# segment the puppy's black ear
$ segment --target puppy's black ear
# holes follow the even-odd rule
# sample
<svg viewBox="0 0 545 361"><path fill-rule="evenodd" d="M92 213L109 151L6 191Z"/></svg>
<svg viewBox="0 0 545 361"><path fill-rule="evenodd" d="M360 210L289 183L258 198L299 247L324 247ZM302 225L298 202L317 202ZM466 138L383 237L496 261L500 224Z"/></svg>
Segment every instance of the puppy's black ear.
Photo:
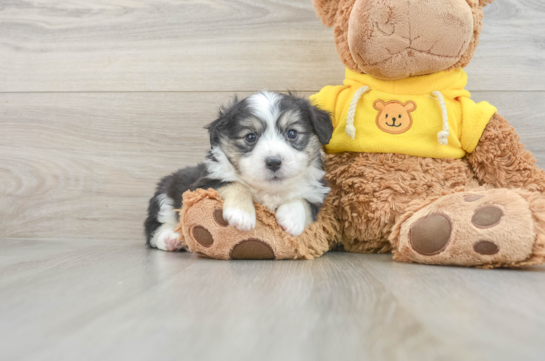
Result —
<svg viewBox="0 0 545 361"><path fill-rule="evenodd" d="M320 109L317 107L310 104L309 101L308 106L309 119L321 143L325 145L329 144L334 130L331 117L329 113Z"/></svg>
<svg viewBox="0 0 545 361"><path fill-rule="evenodd" d="M226 118L225 116L221 116L213 122L206 126L205 129L207 129L209 133L211 146L212 146L216 145L219 141L219 137L221 125L225 123L226 122Z"/></svg>
<svg viewBox="0 0 545 361"><path fill-rule="evenodd" d="M204 128L208 130L210 138L210 142L211 146L216 145L219 141L219 134L220 136L222 126L228 123L233 109L239 102L238 96L235 95L233 99L229 104L220 106L218 113L218 118L213 122L209 124Z"/></svg>

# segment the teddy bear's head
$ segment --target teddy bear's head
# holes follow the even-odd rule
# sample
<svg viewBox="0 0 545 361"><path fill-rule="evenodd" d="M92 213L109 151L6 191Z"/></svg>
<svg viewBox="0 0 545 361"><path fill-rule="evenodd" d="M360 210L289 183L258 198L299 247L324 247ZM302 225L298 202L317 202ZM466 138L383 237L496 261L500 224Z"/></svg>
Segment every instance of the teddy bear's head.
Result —
<svg viewBox="0 0 545 361"><path fill-rule="evenodd" d="M329 27L333 26L337 48L342 61L349 69L361 73L365 73L381 79L393 80L406 78L412 76L423 75L466 66L471 59L477 45L482 26L483 6L495 0L312 0L316 11L324 24Z"/></svg>

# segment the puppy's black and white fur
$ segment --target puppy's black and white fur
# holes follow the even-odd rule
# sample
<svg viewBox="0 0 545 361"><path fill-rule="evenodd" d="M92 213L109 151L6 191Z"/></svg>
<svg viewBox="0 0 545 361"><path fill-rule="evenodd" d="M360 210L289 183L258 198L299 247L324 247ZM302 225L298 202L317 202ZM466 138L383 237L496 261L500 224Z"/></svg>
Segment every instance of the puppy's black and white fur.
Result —
<svg viewBox="0 0 545 361"><path fill-rule="evenodd" d="M155 195L151 198L145 228L148 246L170 251L182 248L183 244L177 242L178 235L174 230L179 220L178 212L173 211L182 207L182 194L188 190L214 188L224 200L223 217L230 225L244 231L252 230L256 224L256 215L253 201L260 203L276 213L277 221L290 235L299 236L308 225L315 221L319 210L330 190L324 179L324 153L322 144L328 144L334 131L329 114L313 106L306 100L290 95L268 92L260 92L240 101L235 100L231 105L220 109L219 118L207 127L210 134L211 149L204 162L194 167L188 167L162 179L158 185Z"/></svg>

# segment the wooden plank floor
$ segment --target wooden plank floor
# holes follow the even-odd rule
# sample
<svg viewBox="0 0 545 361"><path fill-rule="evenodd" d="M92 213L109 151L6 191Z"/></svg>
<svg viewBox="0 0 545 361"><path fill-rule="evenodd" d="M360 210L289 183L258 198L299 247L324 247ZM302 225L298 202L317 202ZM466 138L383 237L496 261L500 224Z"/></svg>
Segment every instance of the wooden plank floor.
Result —
<svg viewBox="0 0 545 361"><path fill-rule="evenodd" d="M343 81L343 67L336 55L332 33L316 19L310 0L50 0L0 1L0 360L279 360L542 360L545 349L545 267L496 271L397 264L387 255L329 254L318 260L303 262L223 262L200 259L188 253L169 254L143 248L142 224L146 205L158 178L179 168L199 162L206 152L208 138L202 127L214 119L218 107L236 92L243 96L260 89L283 91L290 89L306 95ZM517 129L526 145L545 168L545 45L545 3L541 0L499 0L486 8L481 44L468 70L474 100L489 100Z"/></svg>
<svg viewBox="0 0 545 361"><path fill-rule="evenodd" d="M351 360L543 360L545 320L545 268L536 267L518 271L506 270L493 271L392 263L390 255L366 255L343 253L332 253L313 261L219 261L200 259L190 253L169 253L147 250L136 241L6 239L0 245L0 328L2 360Z"/></svg>

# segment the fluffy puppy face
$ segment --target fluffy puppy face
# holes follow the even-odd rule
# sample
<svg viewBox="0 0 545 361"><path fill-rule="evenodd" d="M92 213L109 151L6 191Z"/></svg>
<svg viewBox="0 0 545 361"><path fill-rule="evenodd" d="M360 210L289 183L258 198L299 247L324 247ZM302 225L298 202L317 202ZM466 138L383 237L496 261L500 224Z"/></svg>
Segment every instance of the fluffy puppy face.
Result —
<svg viewBox="0 0 545 361"><path fill-rule="evenodd" d="M333 128L329 114L314 107L306 100L290 95L268 92L262 92L253 95L239 102L235 100L230 106L221 109L219 118L208 126L212 146L211 161L218 163L214 168L218 170L216 176L220 176L231 181L240 180L256 188L280 187L295 181L305 174L312 168L323 168L323 153L322 144L327 144L332 136ZM225 163L227 159L233 170L228 171Z"/></svg>

